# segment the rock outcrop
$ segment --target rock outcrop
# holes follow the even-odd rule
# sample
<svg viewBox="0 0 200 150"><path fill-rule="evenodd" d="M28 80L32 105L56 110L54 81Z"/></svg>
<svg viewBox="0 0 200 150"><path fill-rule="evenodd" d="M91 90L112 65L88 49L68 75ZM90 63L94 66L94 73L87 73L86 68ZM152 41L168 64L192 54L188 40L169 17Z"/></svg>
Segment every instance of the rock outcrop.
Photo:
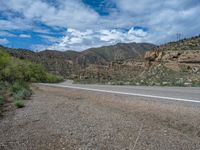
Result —
<svg viewBox="0 0 200 150"><path fill-rule="evenodd" d="M155 48L151 50L146 52L143 57L128 59L117 61L112 62L110 66L109 70L104 70L106 69L101 68L96 72L91 70L95 70L94 68L90 67L90 75L87 75L87 79L81 78L84 80L88 80L92 81L91 78L95 80L97 76L96 74L100 74L100 78L98 81L111 84L124 84L143 85L147 85L180 86L200 86L200 36L194 37L189 39L185 39L177 42L172 42ZM109 73L109 78L107 77Z"/></svg>
<svg viewBox="0 0 200 150"><path fill-rule="evenodd" d="M174 51L160 51L156 50L154 51L150 51L146 52L144 57L146 61L157 61L168 62L173 61L181 63L200 63L200 50L190 50Z"/></svg>

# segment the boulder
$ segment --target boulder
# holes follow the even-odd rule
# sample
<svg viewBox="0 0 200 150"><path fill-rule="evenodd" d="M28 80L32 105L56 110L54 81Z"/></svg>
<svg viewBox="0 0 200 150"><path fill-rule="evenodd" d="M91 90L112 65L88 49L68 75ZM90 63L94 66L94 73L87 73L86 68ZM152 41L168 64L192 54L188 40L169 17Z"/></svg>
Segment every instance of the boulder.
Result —
<svg viewBox="0 0 200 150"><path fill-rule="evenodd" d="M144 55L145 60L152 61L153 61L158 57L159 53L158 51L149 51L145 53L145 57Z"/></svg>

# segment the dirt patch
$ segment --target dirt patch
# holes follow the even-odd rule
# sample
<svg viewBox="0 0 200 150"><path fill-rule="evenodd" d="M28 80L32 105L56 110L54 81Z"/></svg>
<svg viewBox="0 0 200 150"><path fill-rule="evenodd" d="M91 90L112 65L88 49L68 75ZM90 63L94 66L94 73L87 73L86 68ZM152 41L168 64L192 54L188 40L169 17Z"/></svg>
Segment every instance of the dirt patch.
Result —
<svg viewBox="0 0 200 150"><path fill-rule="evenodd" d="M130 96L125 96L77 90L57 88L52 88L39 85L34 85L34 94L31 101L27 101L25 108L11 112L6 114L4 118L0 120L0 149L20 149L104 149L138 149L167 149L173 150L182 149L190 150L200 149L200 117L200 107L192 105L172 102L162 102Z"/></svg>

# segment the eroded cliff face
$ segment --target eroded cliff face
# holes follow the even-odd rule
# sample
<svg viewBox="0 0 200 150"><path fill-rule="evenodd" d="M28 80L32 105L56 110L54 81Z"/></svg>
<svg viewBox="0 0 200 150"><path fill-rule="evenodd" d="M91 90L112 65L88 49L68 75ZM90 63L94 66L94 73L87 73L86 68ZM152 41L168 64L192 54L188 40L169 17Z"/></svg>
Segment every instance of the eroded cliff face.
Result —
<svg viewBox="0 0 200 150"><path fill-rule="evenodd" d="M98 67L98 69L94 66L87 68L89 69L83 73L87 77L86 82L91 79L94 81L112 84L121 84L144 85L149 85L180 86L200 86L200 36L196 36L191 38L165 44L154 48L146 53L140 57L136 57L128 59L120 60L112 62L109 66L103 67ZM85 79L83 75L83 82Z"/></svg>
<svg viewBox="0 0 200 150"><path fill-rule="evenodd" d="M200 50L187 50L171 51L160 51L157 50L153 51L149 51L145 53L145 57L144 55L145 60L150 61L160 61L164 62L175 61L181 63L200 63Z"/></svg>
<svg viewBox="0 0 200 150"><path fill-rule="evenodd" d="M84 71L81 76L82 81L87 80L91 82L91 78L93 81L112 84L122 84L145 85L149 85L180 86L200 86L200 50L182 50L172 51L168 50L166 51L154 50L145 52L144 59L134 59L122 60L113 62L108 66L103 67L101 66L94 66L88 67L87 71Z"/></svg>
<svg viewBox="0 0 200 150"><path fill-rule="evenodd" d="M188 72L199 73L200 75L200 50L187 50L169 51L162 51L154 50L156 51L152 51L146 52L146 53L144 57L147 62L149 62L150 66L150 67L156 64L161 64L168 68L173 70L176 71L184 71Z"/></svg>

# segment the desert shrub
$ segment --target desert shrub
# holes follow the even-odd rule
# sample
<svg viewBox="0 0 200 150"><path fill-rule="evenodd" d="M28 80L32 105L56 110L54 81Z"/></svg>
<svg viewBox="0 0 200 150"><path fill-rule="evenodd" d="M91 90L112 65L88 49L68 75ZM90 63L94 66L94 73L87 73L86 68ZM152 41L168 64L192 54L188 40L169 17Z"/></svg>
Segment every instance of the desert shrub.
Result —
<svg viewBox="0 0 200 150"><path fill-rule="evenodd" d="M29 64L29 70L27 70L27 75L29 79L30 82L45 82L47 77L45 70L42 66L34 64Z"/></svg>
<svg viewBox="0 0 200 150"><path fill-rule="evenodd" d="M54 75L47 73L46 76L46 82L51 83L56 83L60 82L64 80L63 77Z"/></svg>
<svg viewBox="0 0 200 150"><path fill-rule="evenodd" d="M63 77L53 75L46 72L46 71L41 65L35 64L25 60L22 60L10 57L9 54L8 54L1 49L0 50L0 94L4 94L2 95L8 94L14 99L14 103L17 108L20 108L24 107L24 103L22 100L28 99L31 96L32 92L30 88L29 83L45 82L54 83L63 81ZM0 97L0 113L2 112L2 108L4 101L3 97Z"/></svg>
<svg viewBox="0 0 200 150"><path fill-rule="evenodd" d="M44 82L46 78L46 73L43 68L39 65L33 64L27 61L23 61L19 60L16 59L14 63L14 61L11 61L2 71L2 79L7 81L11 83L15 82L16 81L20 81L33 82L31 81L38 82Z"/></svg>
<svg viewBox="0 0 200 150"><path fill-rule="evenodd" d="M0 91L4 91L5 90L7 86L5 82L1 81L0 82Z"/></svg>
<svg viewBox="0 0 200 150"><path fill-rule="evenodd" d="M24 89L30 89L29 86L29 84L25 82L15 82L11 87L11 89L10 87L11 92L16 93L21 90Z"/></svg>
<svg viewBox="0 0 200 150"><path fill-rule="evenodd" d="M4 103L4 101L5 101L3 96L0 95L0 107L2 107Z"/></svg>
<svg viewBox="0 0 200 150"><path fill-rule="evenodd" d="M46 70L40 65L32 63L28 61L17 59L12 58L6 53L0 50L0 80L2 81L6 81L10 83L14 83L16 81L35 82L48 82L53 83L62 81L63 79L62 77L53 75L46 72Z"/></svg>
<svg viewBox="0 0 200 150"><path fill-rule="evenodd" d="M2 115L3 107L5 101L4 97L0 95L0 115Z"/></svg>
<svg viewBox="0 0 200 150"><path fill-rule="evenodd" d="M23 101L21 100L16 100L14 103L14 105L18 108L23 108L25 105Z"/></svg>
<svg viewBox="0 0 200 150"><path fill-rule="evenodd" d="M29 90L25 89L21 89L21 90L14 94L13 97L18 100L21 99L23 99L24 100L29 98L32 94L33 93Z"/></svg>
<svg viewBox="0 0 200 150"><path fill-rule="evenodd" d="M30 97L32 93L32 92L30 88L28 83L24 82L16 82L11 86L10 91L11 93L14 98L15 99L17 100L22 99L26 99Z"/></svg>
<svg viewBox="0 0 200 150"><path fill-rule="evenodd" d="M2 51L0 51L0 70L6 67L7 64L9 63L10 59L9 55L6 53Z"/></svg>

